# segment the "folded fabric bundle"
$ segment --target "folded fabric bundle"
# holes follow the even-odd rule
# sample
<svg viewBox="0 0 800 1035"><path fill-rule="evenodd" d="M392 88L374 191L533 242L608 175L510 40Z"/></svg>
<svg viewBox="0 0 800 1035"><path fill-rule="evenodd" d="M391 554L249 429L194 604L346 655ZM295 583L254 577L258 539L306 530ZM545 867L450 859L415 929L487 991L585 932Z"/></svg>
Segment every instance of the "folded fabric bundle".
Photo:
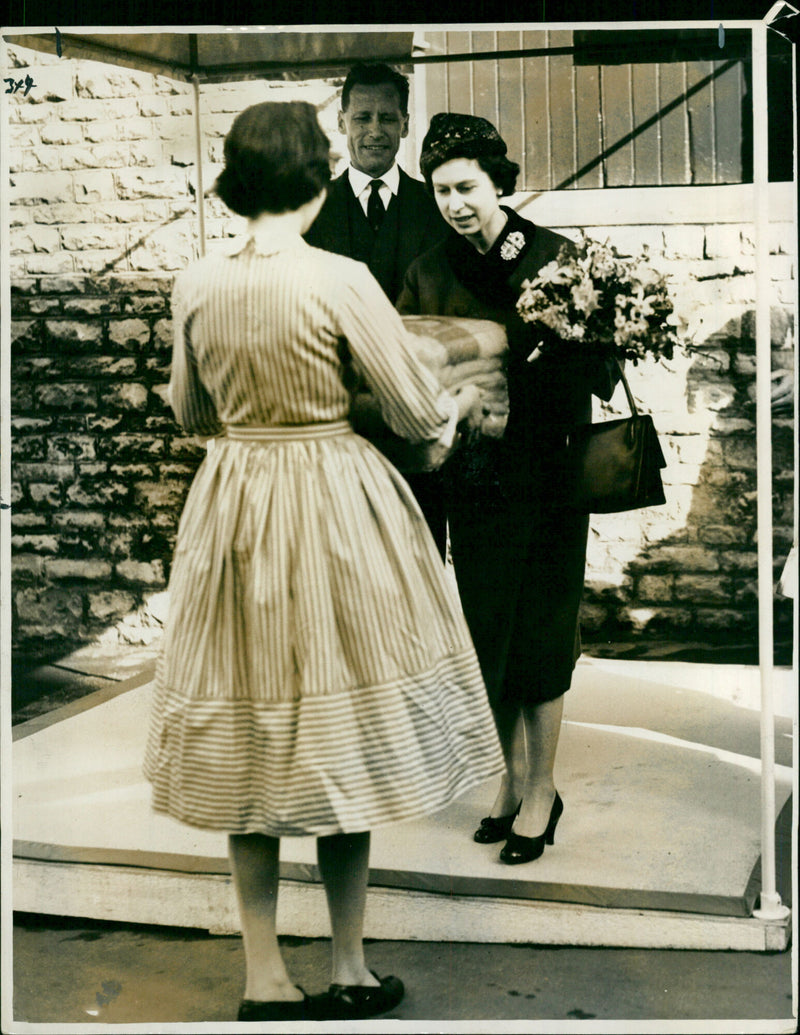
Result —
<svg viewBox="0 0 800 1035"><path fill-rule="evenodd" d="M502 361L499 356L487 359L468 360L454 365L449 364L441 369L439 373L441 383L448 388L459 387L470 383L489 389L504 382Z"/></svg>
<svg viewBox="0 0 800 1035"><path fill-rule="evenodd" d="M433 339L443 347L447 354L447 364L453 366L469 360L486 359L493 357L503 357L507 350L507 341L505 331L502 325L488 320L450 316L421 316L413 315L402 317L405 328L416 336Z"/></svg>
<svg viewBox="0 0 800 1035"><path fill-rule="evenodd" d="M437 374L449 366L450 360L446 348L434 338L428 335L419 335L415 334L414 341L415 353L422 363Z"/></svg>
<svg viewBox="0 0 800 1035"><path fill-rule="evenodd" d="M508 400L505 367L508 346L505 329L501 324L487 320L450 316L403 316L404 325L415 337L418 358L435 373L443 387L453 392L473 384L481 390L483 398L483 416L480 432L491 437L502 437L508 412Z"/></svg>
<svg viewBox="0 0 800 1035"><path fill-rule="evenodd" d="M403 316L403 324L411 334L417 358L434 374L441 385L454 393L470 384L478 387L482 394L482 417L479 433L494 438L502 437L508 414L508 398L505 371L507 340L504 326L492 321L458 317L432 316ZM395 436L383 423L377 404L367 389L362 387L356 394L351 417L355 428L379 448L402 470L410 471L435 469L444 460L441 451L424 444L409 444Z"/></svg>

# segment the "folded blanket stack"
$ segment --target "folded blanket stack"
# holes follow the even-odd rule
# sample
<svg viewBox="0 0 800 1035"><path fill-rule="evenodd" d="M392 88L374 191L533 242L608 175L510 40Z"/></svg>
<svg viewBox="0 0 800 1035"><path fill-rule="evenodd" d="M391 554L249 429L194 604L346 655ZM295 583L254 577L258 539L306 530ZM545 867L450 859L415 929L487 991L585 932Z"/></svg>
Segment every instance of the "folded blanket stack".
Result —
<svg viewBox="0 0 800 1035"><path fill-rule="evenodd" d="M470 383L481 389L482 405L481 434L495 438L502 437L508 414L508 399L505 369L507 342L505 330L502 325L491 321L457 317L421 316L403 316L403 323L410 333L418 359L435 374L440 384L453 394ZM448 454L436 446L408 443L394 435L383 423L376 401L363 387L355 396L352 417L355 428L382 450L394 464L404 471L432 470L438 467Z"/></svg>
<svg viewBox="0 0 800 1035"><path fill-rule="evenodd" d="M469 384L477 386L482 392L483 417L480 431L490 437L502 437L508 413L508 398L505 371L507 344L505 329L493 321L455 317L405 316L402 323L416 338L418 358L435 373L443 387L454 393Z"/></svg>

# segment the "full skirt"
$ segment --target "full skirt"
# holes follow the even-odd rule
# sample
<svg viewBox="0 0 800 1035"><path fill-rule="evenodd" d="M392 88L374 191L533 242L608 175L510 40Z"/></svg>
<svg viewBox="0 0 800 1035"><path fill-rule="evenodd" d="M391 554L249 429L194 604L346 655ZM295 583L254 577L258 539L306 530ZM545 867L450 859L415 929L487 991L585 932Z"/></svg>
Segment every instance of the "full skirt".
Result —
<svg viewBox="0 0 800 1035"><path fill-rule="evenodd" d="M278 836L355 832L437 811L504 767L479 666L460 605L420 511L405 481L377 450L351 430L325 433L293 431L264 439L216 439L198 471L182 514L169 586L170 608L157 673L145 762L155 810L204 829Z"/></svg>

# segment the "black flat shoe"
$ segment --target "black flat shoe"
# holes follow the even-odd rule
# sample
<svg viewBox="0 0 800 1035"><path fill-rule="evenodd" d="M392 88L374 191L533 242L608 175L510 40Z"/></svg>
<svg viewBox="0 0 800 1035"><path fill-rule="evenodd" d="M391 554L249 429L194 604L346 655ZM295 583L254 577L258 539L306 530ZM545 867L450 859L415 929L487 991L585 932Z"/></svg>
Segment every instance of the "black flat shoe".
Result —
<svg viewBox="0 0 800 1035"><path fill-rule="evenodd" d="M509 835L515 819L519 812L522 803L521 800L515 811L511 814L499 817L485 817L480 821L480 825L473 835L474 841L484 844L492 844L506 839Z"/></svg>
<svg viewBox="0 0 800 1035"><path fill-rule="evenodd" d="M317 1020L353 1020L373 1017L393 1009L399 1004L404 995L404 986L401 980L393 976L380 979L373 970L373 974L380 982L380 986L350 986L331 984L327 993L312 997L312 1017Z"/></svg>
<svg viewBox="0 0 800 1035"><path fill-rule="evenodd" d="M563 802L557 791L556 793L545 833L535 837L526 837L510 832L505 845L500 854L500 860L505 864L514 865L533 861L542 855L546 844L552 845L554 841L554 835L556 827L563 810Z"/></svg>
<svg viewBox="0 0 800 1035"><path fill-rule="evenodd" d="M304 999L296 1001L262 1001L243 999L240 1004L237 1017L237 1021L290 1021L307 1020L311 1018L310 1007L312 1000L300 987Z"/></svg>

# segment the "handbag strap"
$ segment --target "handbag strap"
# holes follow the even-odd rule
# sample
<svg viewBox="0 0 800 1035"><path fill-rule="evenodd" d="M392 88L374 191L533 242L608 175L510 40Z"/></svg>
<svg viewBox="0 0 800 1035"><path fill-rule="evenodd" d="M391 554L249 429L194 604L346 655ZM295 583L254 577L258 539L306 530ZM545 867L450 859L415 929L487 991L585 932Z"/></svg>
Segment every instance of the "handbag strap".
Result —
<svg viewBox="0 0 800 1035"><path fill-rule="evenodd" d="M627 398L631 412L634 417L638 416L638 411L635 400L625 375L623 365L620 363L618 358L614 355L614 360L619 370L620 376Z"/></svg>

